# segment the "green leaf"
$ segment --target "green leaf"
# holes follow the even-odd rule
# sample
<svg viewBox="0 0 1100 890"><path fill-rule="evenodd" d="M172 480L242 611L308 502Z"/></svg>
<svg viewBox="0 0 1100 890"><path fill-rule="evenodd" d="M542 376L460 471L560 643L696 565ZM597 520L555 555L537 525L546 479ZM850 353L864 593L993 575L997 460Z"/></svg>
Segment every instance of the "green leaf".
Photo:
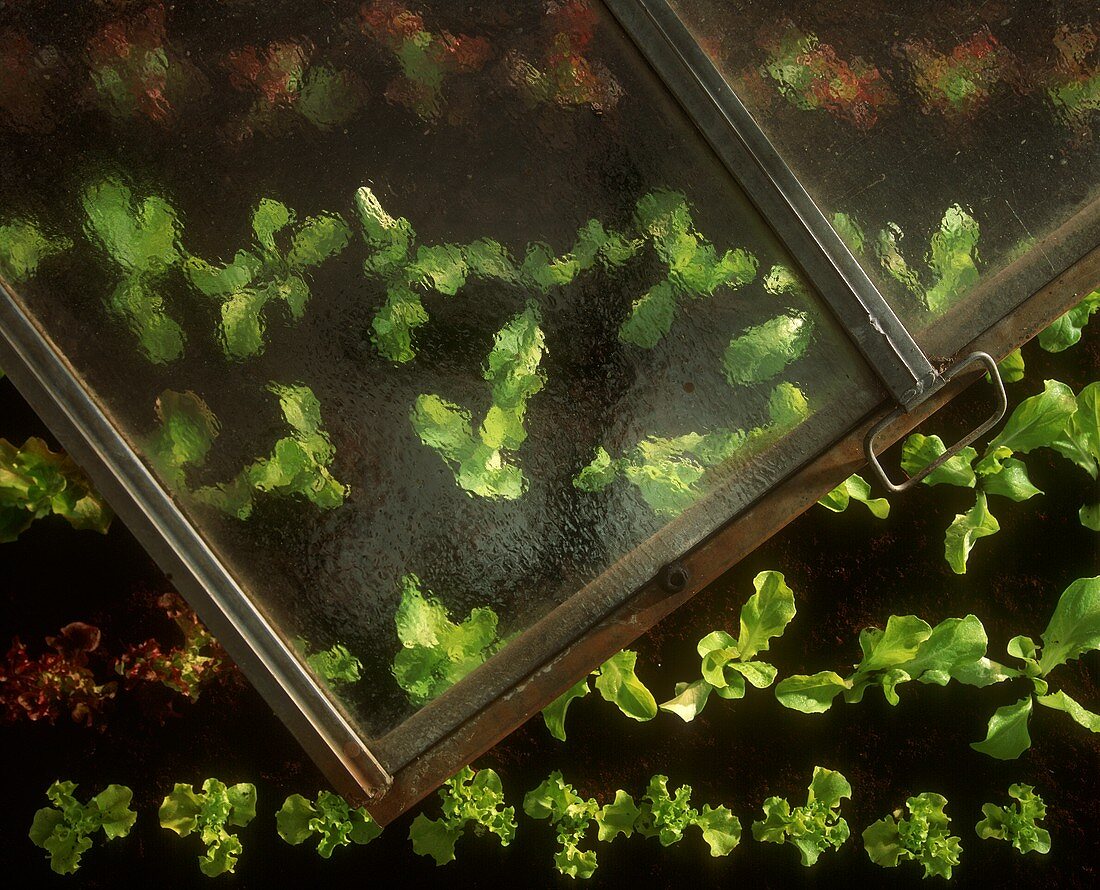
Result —
<svg viewBox="0 0 1100 890"><path fill-rule="evenodd" d="M1001 472L982 476L982 488L986 493L1006 497L1016 502L1024 501L1043 493L1030 482L1026 465L1022 462L1013 458L1004 459Z"/></svg>
<svg viewBox="0 0 1100 890"><path fill-rule="evenodd" d="M636 822L635 829L645 837L657 837L663 846L668 846L681 841L687 828L697 820L698 812L690 806L691 786L681 785L674 794L670 794L667 787L668 777L661 775L656 775L651 778L642 802L641 812Z"/></svg>
<svg viewBox="0 0 1100 890"><path fill-rule="evenodd" d="M292 794L286 798L283 805L276 814L277 834L290 845L299 845L309 838L314 832L310 822L317 816L317 811L308 799L299 794Z"/></svg>
<svg viewBox="0 0 1100 890"><path fill-rule="evenodd" d="M977 836L982 839L992 838L1009 841L1016 850L1023 854L1030 852L1048 853L1050 849L1050 836L1048 831L1038 826L1038 822L1046 817L1046 808L1043 799L1035 793L1033 785L1015 784L1008 789L1009 796L1015 800L1011 807L1003 808L991 803L983 804L982 811L985 818L978 822L975 828Z"/></svg>
<svg viewBox="0 0 1100 890"><path fill-rule="evenodd" d="M637 677L635 673L637 653L629 650L625 650L609 658L599 669L595 684L597 690L605 700L614 704L627 716L639 721L648 721L657 715L657 704L652 694Z"/></svg>
<svg viewBox="0 0 1100 890"><path fill-rule="evenodd" d="M442 820L431 820L422 813L417 815L410 827L409 836L414 852L419 855L432 857L438 867L455 860L455 845L462 836L463 832L462 828L450 826Z"/></svg>
<svg viewBox="0 0 1100 890"><path fill-rule="evenodd" d="M1018 382L1025 378L1025 364L1021 350L1017 348L1011 352L998 362L998 366L1002 379L1006 384Z"/></svg>
<svg viewBox="0 0 1100 890"><path fill-rule="evenodd" d="M1077 409L1077 403L1069 386L1054 380L1046 380L1044 384L1044 392L1024 400L1017 406L1001 431L987 446L987 453L998 447L1005 447L1016 453L1026 453L1038 447L1050 447L1058 440L1070 419Z"/></svg>
<svg viewBox="0 0 1100 890"><path fill-rule="evenodd" d="M776 697L783 706L806 714L823 713L829 709L837 695L850 689L852 684L834 671L823 671L813 675L794 675L786 678L778 683L775 690Z"/></svg>
<svg viewBox="0 0 1100 890"><path fill-rule="evenodd" d="M796 613L793 591L786 585L784 575L775 571L763 571L755 577L753 583L756 592L747 600L741 611L740 620L740 630L737 646L741 660L747 661L759 652L768 650L771 639L781 636Z"/></svg>
<svg viewBox="0 0 1100 890"><path fill-rule="evenodd" d="M629 838L633 832L635 823L641 812L635 803L631 795L621 790L617 790L613 802L600 808L596 815L596 820L598 827L598 840L602 842L609 842L613 840L620 834Z"/></svg>
<svg viewBox="0 0 1100 890"><path fill-rule="evenodd" d="M863 833L864 847L871 861L883 867L896 867L900 860L912 860L924 867L924 877L936 875L950 880L953 867L958 865L961 852L961 838L950 835L950 819L945 812L946 800L942 795L926 792L907 799L906 805L910 815L903 819L901 809L869 826Z"/></svg>
<svg viewBox="0 0 1100 890"><path fill-rule="evenodd" d="M98 820L102 829L108 840L127 836L135 823L137 815L130 807L133 796L132 790L125 786L110 784L101 792L92 798L91 802L98 811Z"/></svg>
<svg viewBox="0 0 1100 890"><path fill-rule="evenodd" d="M1043 646L1039 666L1042 676L1046 676L1053 668L1078 658L1086 652L1100 649L1100 577L1077 579L1061 595L1046 629L1042 632Z"/></svg>
<svg viewBox="0 0 1100 890"><path fill-rule="evenodd" d="M263 247L270 251L276 250L275 235L296 220L293 211L280 201L268 198L262 198L259 202L252 215L252 227L258 243Z"/></svg>
<svg viewBox="0 0 1100 890"><path fill-rule="evenodd" d="M362 662L348 650L346 646L338 643L326 650L317 652L306 657L307 662L316 673L329 682L346 683L356 682L360 680L362 675Z"/></svg>
<svg viewBox="0 0 1100 890"><path fill-rule="evenodd" d="M1062 711L1067 714L1076 722L1093 733L1100 733L1100 715L1086 709L1063 691L1059 691L1053 694L1036 696L1036 702L1051 709Z"/></svg>
<svg viewBox="0 0 1100 890"><path fill-rule="evenodd" d="M749 328L730 342L724 354L723 363L728 381L732 386L758 384L779 375L788 365L801 358L809 344L813 324L805 313L796 312L786 315L778 316L760 325Z"/></svg>
<svg viewBox="0 0 1100 890"><path fill-rule="evenodd" d="M1100 503L1094 504L1086 504L1081 507L1079 511L1079 518L1081 525L1093 531L1100 532Z"/></svg>
<svg viewBox="0 0 1100 890"><path fill-rule="evenodd" d="M1039 345L1048 352L1057 353L1074 345L1081 339L1083 326L1087 325L1090 316L1100 308L1100 289L1087 295L1083 300L1040 333L1038 339Z"/></svg>
<svg viewBox="0 0 1100 890"><path fill-rule="evenodd" d="M859 641L863 654L863 659L857 667L857 673L867 673L897 666L903 666L915 656L923 643L931 637L932 628L920 618L910 615L903 616L891 615L888 619L885 630L873 627L864 629L859 636Z"/></svg>
<svg viewBox="0 0 1100 890"><path fill-rule="evenodd" d="M988 511L986 495L983 491L978 491L975 506L965 514L958 514L948 528L945 539L945 558L955 574L965 574L968 557L977 539L995 534L1000 528L998 521Z"/></svg>
<svg viewBox="0 0 1100 890"><path fill-rule="evenodd" d="M561 741L566 741L565 719L570 703L589 694L590 687L587 675L543 709L542 714L545 723L552 736Z"/></svg>
<svg viewBox="0 0 1100 890"><path fill-rule="evenodd" d="M973 749L999 760L1011 760L1016 758L1031 746L1031 741L1028 731L1028 724L1033 708L1032 697L1028 696L1016 703L998 708L990 719L986 739L980 742L970 744Z"/></svg>
<svg viewBox="0 0 1100 890"><path fill-rule="evenodd" d="M976 264L980 235L978 222L958 204L948 208L941 222L941 230L932 236L929 253L926 260L935 277L935 283L925 293L925 302L931 313L940 314L979 281L979 274Z"/></svg>
<svg viewBox="0 0 1100 890"><path fill-rule="evenodd" d="M974 448L967 446L927 476L921 483L931 486L942 484L973 488L976 483L976 477L971 465L978 455ZM946 447L939 436L925 436L918 433L909 436L903 444L901 462L903 470L911 477L915 476L928 465L947 451Z"/></svg>
<svg viewBox="0 0 1100 890"><path fill-rule="evenodd" d="M714 687L705 680L701 679L690 683L677 683L675 687L675 697L659 705L660 710L677 715L685 722L690 722L701 713Z"/></svg>
<svg viewBox="0 0 1100 890"><path fill-rule="evenodd" d="M653 348L671 329L676 310L676 291L672 284L668 281L657 284L642 296L633 302L630 314L620 327L618 336L621 341L643 348Z"/></svg>
<svg viewBox="0 0 1100 890"><path fill-rule="evenodd" d="M820 504L833 512L845 512L851 500L861 501L876 518L883 519L888 517L890 510L890 503L884 498L870 498L871 489L869 484L860 475L852 475L818 502Z"/></svg>
<svg viewBox="0 0 1100 890"><path fill-rule="evenodd" d="M703 838L709 848L711 857L724 857L740 844L742 830L741 821L726 806L720 806L714 809L705 804L694 822L701 829Z"/></svg>

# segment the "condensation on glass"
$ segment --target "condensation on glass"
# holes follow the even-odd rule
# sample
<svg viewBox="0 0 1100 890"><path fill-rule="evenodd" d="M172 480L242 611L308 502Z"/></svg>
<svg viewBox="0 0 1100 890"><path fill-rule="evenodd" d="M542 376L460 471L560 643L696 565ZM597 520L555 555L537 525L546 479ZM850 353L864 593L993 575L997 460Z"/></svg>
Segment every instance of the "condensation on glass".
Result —
<svg viewBox="0 0 1100 890"><path fill-rule="evenodd" d="M822 3L815 0L671 0L675 10L845 240L921 345L932 355L951 355L994 318L998 319L1100 242L1100 133L1100 13L1090 0L902 3L886 0Z"/></svg>
<svg viewBox="0 0 1100 890"><path fill-rule="evenodd" d="M361 679L323 680L365 738L389 733L446 683L408 693L393 675L402 587L437 599L455 623L492 608L500 625L470 622L486 656L589 585L614 582L624 595L866 414L881 398L872 376L816 298L800 284L792 262L607 15L593 5L297 2L95 5L61 18L31 3L8 9L0 36L0 270L23 306L140 455L160 457L154 467L187 515L290 646L303 657L341 645L362 662ZM895 218L918 238L917 218Z"/></svg>

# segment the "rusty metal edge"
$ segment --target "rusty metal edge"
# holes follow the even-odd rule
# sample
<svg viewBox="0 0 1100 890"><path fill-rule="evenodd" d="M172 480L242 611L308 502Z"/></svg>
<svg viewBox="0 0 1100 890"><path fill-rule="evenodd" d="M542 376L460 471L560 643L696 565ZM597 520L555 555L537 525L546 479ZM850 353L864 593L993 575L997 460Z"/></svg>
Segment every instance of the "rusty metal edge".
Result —
<svg viewBox="0 0 1100 890"><path fill-rule="evenodd" d="M385 826L433 791L452 774L502 740L618 649L625 647L802 514L830 490L865 465L863 441L867 431L893 408L887 402L816 460L797 471L683 557L681 563L690 571L690 582L673 595L653 580L585 635L409 765L396 772L392 786L367 806L373 817ZM1100 250L1098 246L961 349L957 356L983 350L1000 359L1036 335L1100 284ZM981 377L978 371L950 383L908 415L902 416L879 435L884 443L892 445Z"/></svg>

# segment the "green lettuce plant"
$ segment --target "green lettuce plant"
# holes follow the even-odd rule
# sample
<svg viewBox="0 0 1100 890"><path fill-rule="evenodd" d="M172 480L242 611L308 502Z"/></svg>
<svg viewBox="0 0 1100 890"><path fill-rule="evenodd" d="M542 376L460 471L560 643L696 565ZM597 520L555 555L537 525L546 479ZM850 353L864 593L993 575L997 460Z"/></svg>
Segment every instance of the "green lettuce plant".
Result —
<svg viewBox="0 0 1100 890"><path fill-rule="evenodd" d="M55 781L45 793L52 806L39 809L35 814L28 836L34 845L47 851L52 871L61 874L72 874L79 868L81 856L93 846L92 835L102 830L108 841L128 835L138 815L130 809L132 790L124 786L111 784L83 805L74 796L77 785L70 781Z"/></svg>
<svg viewBox="0 0 1100 890"><path fill-rule="evenodd" d="M409 836L415 853L433 858L438 867L455 860L455 845L463 835L468 824L472 823L475 834L493 833L497 836L502 846L507 846L514 838L516 827L514 807L504 805L503 788L498 774L492 769L474 770L467 766L444 784L438 793L442 803L442 816L438 819L430 819L423 813L418 814L410 827Z"/></svg>
<svg viewBox="0 0 1100 890"><path fill-rule="evenodd" d="M783 372L785 368L803 355L809 344L813 325L806 313L791 311L756 326L750 327L731 340L723 356L723 365L729 385L751 385L768 381Z"/></svg>
<svg viewBox="0 0 1100 890"><path fill-rule="evenodd" d="M336 643L327 649L312 652L308 641L298 638L296 645L310 667L317 675L329 682L337 685L358 682L362 675L362 663L344 644Z"/></svg>
<svg viewBox="0 0 1100 890"><path fill-rule="evenodd" d="M24 217L16 217L0 222L0 278L11 284L18 284L33 278L41 262L71 249L73 243L68 238L48 235L34 220Z"/></svg>
<svg viewBox="0 0 1100 890"><path fill-rule="evenodd" d="M329 470L336 451L322 424L319 401L308 386L271 383L267 389L279 399L281 411L291 430L291 434L276 441L269 457L254 460L229 482L192 489L188 487L187 474L189 468L202 466L219 432L218 421L203 400L194 393L167 390L158 397L156 408L159 427L146 438L146 450L158 474L173 489L243 520L251 517L257 493L269 493L281 497L302 497L322 509L334 509L342 504L350 489L336 480Z"/></svg>
<svg viewBox="0 0 1100 890"><path fill-rule="evenodd" d="M363 807L353 808L340 796L328 791L320 791L313 802L299 794L293 794L287 797L276 816L277 831L280 837L289 844L298 845L318 834L317 852L322 858L329 859L336 848L353 843L360 845L368 844L382 833L382 829Z"/></svg>
<svg viewBox="0 0 1100 890"><path fill-rule="evenodd" d="M395 615L397 634L402 647L394 658L392 672L397 682L413 704L421 705L440 695L502 648L506 641L498 636L498 616L491 608L474 608L462 623L452 622L445 606L429 592L425 595L421 590L421 582L415 574L407 574L401 580L401 600Z"/></svg>
<svg viewBox="0 0 1100 890"><path fill-rule="evenodd" d="M712 691L724 699L738 699L744 696L747 683L757 688L766 688L774 682L777 672L773 666L755 658L760 652L768 650L771 640L781 636L796 613L793 591L788 587L782 574L774 571L766 571L758 574L753 581L755 592L741 609L739 636L735 638L724 631L714 631L700 640L697 648L701 659L701 680L676 684L674 698L660 705L661 710L675 714L688 723L701 713Z"/></svg>
<svg viewBox="0 0 1100 890"><path fill-rule="evenodd" d="M1010 677L1027 677L1033 691L1017 702L997 709L989 721L986 740L971 744L972 748L997 759L1008 760L1016 758L1032 745L1028 727L1034 704L1065 713L1076 722L1093 733L1100 733L1100 715L1089 711L1063 691L1051 692L1048 676L1056 668L1100 648L1100 577L1077 579L1061 595L1046 629L1041 634L1042 645L1023 635L1012 638L1007 645L1008 654L1021 661L1025 667L1019 670L998 666L999 671Z"/></svg>
<svg viewBox="0 0 1100 890"><path fill-rule="evenodd" d="M765 818L752 823L752 834L757 841L781 844L788 843L798 848L803 866L812 866L825 851L832 847L838 849L848 838L850 833L847 821L839 814L842 800L851 798L852 787L841 773L818 766L814 770L805 805L792 807L786 799L773 796L764 801L763 808Z"/></svg>
<svg viewBox="0 0 1100 890"><path fill-rule="evenodd" d="M985 686L1016 676L1014 672L985 658L988 641L984 627L976 616L968 615L964 618L948 618L933 627L918 617L890 615L885 628L869 627L860 632L859 641L863 656L846 677L830 670L811 675L792 675L779 682L774 693L784 707L809 714L826 712L839 694L849 703L859 703L868 687L880 686L888 703L895 705L899 702L897 686L912 681L943 686L953 679L968 685Z"/></svg>
<svg viewBox="0 0 1100 890"><path fill-rule="evenodd" d="M228 787L218 779L209 778L204 781L201 792L196 793L191 785L177 783L170 794L165 797L159 809L160 826L186 837L197 831L206 851L199 856L199 867L203 874L210 877L233 871L244 848L237 836L227 828L248 826L256 814L256 787L245 782Z"/></svg>
<svg viewBox="0 0 1100 890"><path fill-rule="evenodd" d="M988 802L981 807L984 817L975 827L976 833L980 839L998 839L1010 842L1015 849L1023 855L1029 852L1048 853L1051 846L1050 833L1037 825L1046 817L1046 806L1041 796L1036 793L1033 786L1024 784L1014 784L1008 788L1008 794L1014 801L1007 808Z"/></svg>
<svg viewBox="0 0 1100 890"><path fill-rule="evenodd" d="M621 477L637 488L642 498L657 515L677 516L703 496L705 489L701 484L709 469L718 467L735 456L759 450L791 430L809 416L810 406L801 390L792 383L780 383L772 392L768 406L768 423L748 431L720 428L706 434L690 433L670 438L650 436L618 458L613 458L604 447L598 447L594 459L574 477L573 485L581 491L601 492Z"/></svg>
<svg viewBox="0 0 1100 890"><path fill-rule="evenodd" d="M585 879L590 878L597 868L597 859L595 850L580 850L591 823L595 821L600 810L598 803L594 798L585 799L579 796L570 784L565 783L561 771L553 771L546 780L525 795L523 806L524 812L533 819L548 820L554 826L560 848L554 857L554 865L560 873L569 877ZM610 814L604 819L610 824L614 817Z"/></svg>
<svg viewBox="0 0 1100 890"><path fill-rule="evenodd" d="M6 439L0 438L0 543L13 541L37 519L52 515L63 517L74 529L89 530L107 533L113 514L101 497L95 492L86 476L66 454L52 451L42 439L32 437L27 439L21 447L17 447Z"/></svg>
<svg viewBox="0 0 1100 890"><path fill-rule="evenodd" d="M893 868L902 860L914 861L924 866L924 878L936 875L950 880L953 867L958 865L961 852L961 839L950 834L950 817L945 814L946 798L936 793L926 792L909 798L905 803L910 815L902 819L903 810L899 809L865 829L862 835L866 851L871 861L883 867Z"/></svg>
<svg viewBox="0 0 1100 890"><path fill-rule="evenodd" d="M410 417L412 425L422 442L437 452L452 469L459 486L470 494L488 498L517 499L526 491L527 481L522 470L508 460L507 453L517 450L526 439L525 417L528 400L544 388L546 377L539 367L546 348L537 306L530 302L526 309L500 330L483 369L483 376L490 385L492 402L475 438L470 412L434 394L418 396Z"/></svg>
<svg viewBox="0 0 1100 890"><path fill-rule="evenodd" d="M1043 392L1024 400L1015 408L1002 430L988 444L980 460L976 449L967 446L922 481L929 486L942 484L975 489L975 504L967 512L957 515L947 530L945 538L945 557L955 574L965 573L969 555L978 539L995 534L1001 526L989 508L989 496L1002 497L1018 503L1043 493L1030 482L1026 464L1015 456L1043 447L1055 450L1096 478L1100 459L1100 383L1089 384L1075 397L1069 386L1054 380L1046 380ZM946 451L939 437L913 434L903 443L901 464L913 476ZM1092 528L1093 507L1084 505L1080 517L1083 525Z"/></svg>
<svg viewBox="0 0 1100 890"><path fill-rule="evenodd" d="M595 687L604 700L616 705L624 715L642 722L653 719L657 713L657 704L653 695L636 674L637 652L624 649L606 661L590 675L595 677ZM589 677L586 676L545 708L542 713L544 721L552 736L562 741L566 739L564 723L567 711L572 701L587 695L591 690Z"/></svg>
<svg viewBox="0 0 1100 890"><path fill-rule="evenodd" d="M100 247L122 275L107 301L108 308L123 321L137 338L142 353L153 363L166 363L182 357L185 337L181 326L167 314L162 292L162 286L167 273L184 261L179 241L181 225L175 210L167 200L155 194L139 200L119 177L107 177L88 186L84 193L85 231L89 239Z"/></svg>
<svg viewBox="0 0 1100 890"><path fill-rule="evenodd" d="M978 222L959 205L955 204L945 210L938 232L934 233L924 258L928 273L923 276L914 270L903 254L899 243L905 236L896 224L890 223L880 231L873 245L874 253L884 273L903 287L931 313L940 315L978 281L979 273L977 266L980 231ZM838 213L833 218L834 227L854 253L860 253L869 248L867 238L860 224L850 215Z"/></svg>
<svg viewBox="0 0 1100 890"><path fill-rule="evenodd" d="M251 223L255 241L251 248L238 250L229 264L217 266L195 256L187 256L183 267L191 283L201 292L220 301L219 339L228 358L241 359L259 354L264 349L265 331L264 313L272 301L283 301L292 320L301 320L311 293L306 277L308 270L342 251L350 241L351 231L338 214L322 213L295 226L296 214L284 204L274 199L266 198L261 200L253 213Z"/></svg>

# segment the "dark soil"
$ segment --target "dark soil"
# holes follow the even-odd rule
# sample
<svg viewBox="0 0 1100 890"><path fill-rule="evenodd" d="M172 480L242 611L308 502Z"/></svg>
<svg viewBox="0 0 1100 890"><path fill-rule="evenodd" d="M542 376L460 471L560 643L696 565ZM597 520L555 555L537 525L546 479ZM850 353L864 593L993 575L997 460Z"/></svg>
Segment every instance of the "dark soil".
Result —
<svg viewBox="0 0 1100 890"><path fill-rule="evenodd" d="M770 691L753 691L741 702L711 701L705 714L689 726L664 713L648 724L633 723L594 695L572 705L566 744L553 741L537 717L479 761L500 771L510 803L521 808L523 793L558 768L584 794L608 800L619 787L639 796L652 773L693 786L696 805L726 803L741 817L746 839L727 859L712 859L697 834L671 849L636 837L598 846L599 868L590 886L709 886L736 881L758 887L919 885L921 869L911 864L886 873L869 862L857 837L864 827L923 790L944 793L964 850L956 886L1093 887L1100 881L1100 743L1063 715L1039 708L1031 723L1033 748L1015 762L998 762L970 750L993 710L1024 694L1017 683L986 689L905 685L894 709L873 689L863 702L811 717L781 708ZM410 851L407 815L367 848L339 849L327 863L306 845L291 849L275 833L274 812L289 792L311 794L325 785L316 770L248 684L231 678L208 688L194 706L171 694L120 694L102 732L68 723L2 727L5 804L0 810L4 876L12 887L87 886L208 886L196 867L199 844L158 828L155 809L174 781L253 781L259 789L259 816L239 833L246 848L236 875L217 879L221 885L243 887L378 883L382 886L567 886L551 867L554 845L551 826L522 817L516 839L508 848L470 834L458 843L458 860L441 871ZM895 498L889 520L875 520L858 504L841 516L815 508L638 642L640 674L660 698L699 670L693 643L712 628L732 628L758 570L783 570L798 599L798 616L768 654L783 674L844 667L857 659L859 628L910 611L932 622L973 611L985 622L993 658L1004 658L1004 645L1015 633L1040 634L1059 593L1075 578L1096 572L1096 539L1077 522L1077 507L1096 492L1085 475L1057 456L1038 451L1025 459L1044 496L1023 504L994 501L1002 532L977 544L967 576L953 576L942 557L942 533L955 514L969 508L967 492L939 487ZM125 529L117 524L104 539L47 519L1 550L0 640L17 635L34 647L68 621L81 620L102 626L108 654L153 635L171 642L171 627L151 602L168 584ZM140 819L130 837L92 848L76 878L59 878L25 836L49 782L70 777L89 795L111 781L132 786ZM843 807L855 837L809 870L801 867L795 849L752 842L749 828L764 798L775 793L800 804L815 764L841 769L854 786L854 799ZM1022 857L1003 842L979 841L972 830L984 801L1007 802L1006 787L1019 781L1035 784L1048 803L1052 853ZM1096 375L1100 336L1096 330L1072 350L1055 357L1029 345L1027 378L1011 387L1013 403L1039 390L1043 378L1056 377L1078 389ZM1100 658L1092 654L1056 673L1057 685L1094 709L1100 701ZM6 380L0 383L1 431L11 439L46 433ZM927 426L947 438L983 409L983 387L975 387Z"/></svg>

